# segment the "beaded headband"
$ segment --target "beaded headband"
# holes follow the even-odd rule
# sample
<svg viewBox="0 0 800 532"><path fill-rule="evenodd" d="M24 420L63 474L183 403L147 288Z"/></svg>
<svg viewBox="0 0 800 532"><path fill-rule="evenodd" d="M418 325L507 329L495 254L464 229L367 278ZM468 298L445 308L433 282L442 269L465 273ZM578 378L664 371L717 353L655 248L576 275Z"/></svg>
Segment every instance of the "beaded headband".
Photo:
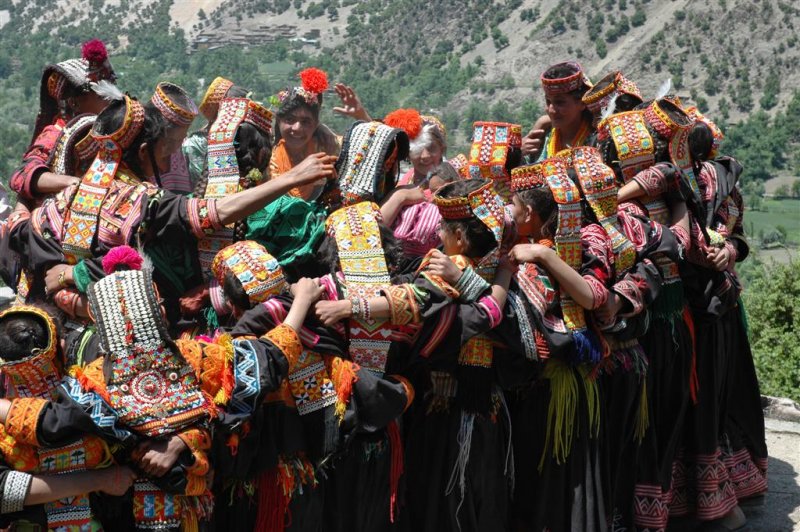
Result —
<svg viewBox="0 0 800 532"><path fill-rule="evenodd" d="M388 151L390 146L395 139L399 142L395 155L396 159L404 158L408 152L408 136L404 131L387 126L379 122L358 122L351 127L344 140L340 154L335 166L339 176L339 186L345 205L350 205L367 200L381 201L386 191L381 189L391 155Z"/></svg>
<svg viewBox="0 0 800 532"><path fill-rule="evenodd" d="M460 153L459 154L447 161L457 172L461 179L470 179L469 170L469 161L465 155Z"/></svg>
<svg viewBox="0 0 800 532"><path fill-rule="evenodd" d="M642 97L637 85L632 81L624 77L620 71L614 71L603 78L597 83L582 97L582 101L593 114L598 114L607 106L612 97L616 95L628 94L635 97L642 102Z"/></svg>
<svg viewBox="0 0 800 532"><path fill-rule="evenodd" d="M145 115L143 106L137 101L124 95L126 110L122 125L115 131L109 134L98 134L96 121L90 135L99 145L99 150L90 168L84 175L65 216L61 242L64 255L68 263L75 264L78 260L91 256L91 247L98 230L100 211L109 189L115 178L124 153L142 130Z"/></svg>
<svg viewBox="0 0 800 532"><path fill-rule="evenodd" d="M239 241L221 250L216 256L211 267L212 272L220 286L224 285L225 278L228 273L233 274L240 282L252 305L260 303L272 297L286 291L287 283L280 265L276 259L268 253L263 246L254 241Z"/></svg>
<svg viewBox="0 0 800 532"><path fill-rule="evenodd" d="M228 90L235 84L233 82L222 77L217 77L212 81L202 99L199 108L200 113L209 120L213 120L219 109L220 104L227 94Z"/></svg>
<svg viewBox="0 0 800 532"><path fill-rule="evenodd" d="M572 61L564 62L551 66L548 70L557 67L570 67L574 73L562 78L546 78L543 73L541 77L541 82L546 95L552 95L569 93L584 87L591 87L592 85L579 63Z"/></svg>
<svg viewBox="0 0 800 532"><path fill-rule="evenodd" d="M452 220L459 220L468 219L475 216L492 232L498 245L502 242L503 231L505 223L504 202L495 189L492 181L487 181L481 187L469 193L466 197L446 198L442 197L441 193L448 185L439 190L433 197L433 202L437 207L443 219Z"/></svg>
<svg viewBox="0 0 800 532"><path fill-rule="evenodd" d="M328 88L328 82L327 73L317 68L311 67L305 69L298 74L301 81L301 86L289 88L278 93L277 97L280 103L284 104L293 100L298 97L305 101L308 105L317 106L320 104L321 96Z"/></svg>
<svg viewBox="0 0 800 532"><path fill-rule="evenodd" d="M186 126L190 125L198 113L198 109L194 102L185 90L178 86L171 83L163 82L158 84L152 97L151 102L170 123L180 126ZM179 92L189 104L189 108L184 108L174 101L164 89L169 89Z"/></svg>
<svg viewBox="0 0 800 532"><path fill-rule="evenodd" d="M272 112L260 103L252 100L248 100L247 109L243 121L252 125L271 138L273 119L274 116Z"/></svg>
<svg viewBox="0 0 800 532"><path fill-rule="evenodd" d="M54 320L43 310L35 306L21 305L10 307L0 313L0 320L12 318L16 315L31 315L42 320L47 329L48 340L47 347L33 350L30 356L18 361L4 361L0 358L0 374L4 377L5 391L5 397L11 398L18 397L32 397L55 398L55 391L61 379L61 373L56 361L57 347L57 330Z"/></svg>
<svg viewBox="0 0 800 532"><path fill-rule="evenodd" d="M511 188L513 192L517 192L539 188L547 185L547 179L549 175L558 174L566 174L567 170L567 162L563 159L559 157L552 157L537 163L516 168L512 172Z"/></svg>

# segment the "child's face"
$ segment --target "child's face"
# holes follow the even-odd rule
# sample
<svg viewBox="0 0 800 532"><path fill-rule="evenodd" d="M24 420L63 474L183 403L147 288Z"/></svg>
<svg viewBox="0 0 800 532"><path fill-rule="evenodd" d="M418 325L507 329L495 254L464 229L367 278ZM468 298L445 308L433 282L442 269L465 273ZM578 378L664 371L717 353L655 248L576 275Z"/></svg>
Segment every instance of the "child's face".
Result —
<svg viewBox="0 0 800 532"><path fill-rule="evenodd" d="M532 222L531 210L523 203L519 196L515 194L512 198L512 214L517 230L518 236L523 237L530 236L534 229Z"/></svg>

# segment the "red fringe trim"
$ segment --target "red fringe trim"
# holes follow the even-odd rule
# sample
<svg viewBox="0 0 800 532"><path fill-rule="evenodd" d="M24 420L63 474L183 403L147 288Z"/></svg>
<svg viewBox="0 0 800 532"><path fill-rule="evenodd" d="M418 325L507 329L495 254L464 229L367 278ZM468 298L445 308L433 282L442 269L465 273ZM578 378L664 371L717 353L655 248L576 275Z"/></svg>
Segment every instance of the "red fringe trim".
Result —
<svg viewBox="0 0 800 532"><path fill-rule="evenodd" d="M694 404L697 404L697 395L699 388L699 382L697 374L696 361L696 337L695 328L692 316L688 307L684 307L683 312L683 318L691 337L692 349L692 354L689 384L690 386L690 396Z"/></svg>
<svg viewBox="0 0 800 532"><path fill-rule="evenodd" d="M390 522L394 523L397 510L397 497L400 477L402 476L404 470L403 455L403 448L398 425L396 421L392 421L387 427L387 431L391 448L390 490Z"/></svg>

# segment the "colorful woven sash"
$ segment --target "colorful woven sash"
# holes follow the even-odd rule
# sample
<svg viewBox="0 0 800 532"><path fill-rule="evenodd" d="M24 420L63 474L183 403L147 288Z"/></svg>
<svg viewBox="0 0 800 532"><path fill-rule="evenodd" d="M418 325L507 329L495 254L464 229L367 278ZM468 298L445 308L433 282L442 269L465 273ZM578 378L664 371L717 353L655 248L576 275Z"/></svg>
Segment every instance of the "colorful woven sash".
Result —
<svg viewBox="0 0 800 532"><path fill-rule="evenodd" d="M572 165L577 175L577 179L586 199L609 238L613 247L615 259L614 265L617 279L633 267L636 261L636 249L624 234L620 226L617 213L617 189L613 170L603 163L601 155L595 148L586 147L572 149L570 157Z"/></svg>
<svg viewBox="0 0 800 532"><path fill-rule="evenodd" d="M348 298L361 298L368 299L381 296L381 291L390 286L391 282L385 257L379 228L380 210L375 203L363 202L339 210L330 215L326 223L326 231L335 238L337 244L341 270L345 279L344 284ZM360 366L382 376L384 371L391 343L389 339L390 331L385 320L366 320L359 318L350 319L350 353L352 361Z"/></svg>
<svg viewBox="0 0 800 532"><path fill-rule="evenodd" d="M116 131L108 135L99 135L93 129L92 136L100 144L100 150L90 168L84 176L65 216L61 241L64 255L69 264L75 264L81 259L91 256L91 248L97 234L102 205L119 168L124 152L140 132L144 122L144 109L140 103L125 96L126 110L122 126Z"/></svg>
<svg viewBox="0 0 800 532"><path fill-rule="evenodd" d="M209 412L210 403L200 390L194 370L172 346L149 272L131 270L111 274L90 287L89 300L110 371L107 377L107 391L109 402L123 425L147 437L164 436L196 423Z"/></svg>

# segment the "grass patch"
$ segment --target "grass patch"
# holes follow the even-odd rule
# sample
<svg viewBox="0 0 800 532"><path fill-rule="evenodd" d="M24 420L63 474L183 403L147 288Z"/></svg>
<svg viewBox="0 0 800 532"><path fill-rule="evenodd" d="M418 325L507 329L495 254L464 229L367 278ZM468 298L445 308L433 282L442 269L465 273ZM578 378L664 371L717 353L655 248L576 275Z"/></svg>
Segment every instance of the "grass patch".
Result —
<svg viewBox="0 0 800 532"><path fill-rule="evenodd" d="M782 227L786 230L787 243L800 244L800 199L764 199L760 211L746 209L744 216L745 232L752 238L758 238L759 236Z"/></svg>

